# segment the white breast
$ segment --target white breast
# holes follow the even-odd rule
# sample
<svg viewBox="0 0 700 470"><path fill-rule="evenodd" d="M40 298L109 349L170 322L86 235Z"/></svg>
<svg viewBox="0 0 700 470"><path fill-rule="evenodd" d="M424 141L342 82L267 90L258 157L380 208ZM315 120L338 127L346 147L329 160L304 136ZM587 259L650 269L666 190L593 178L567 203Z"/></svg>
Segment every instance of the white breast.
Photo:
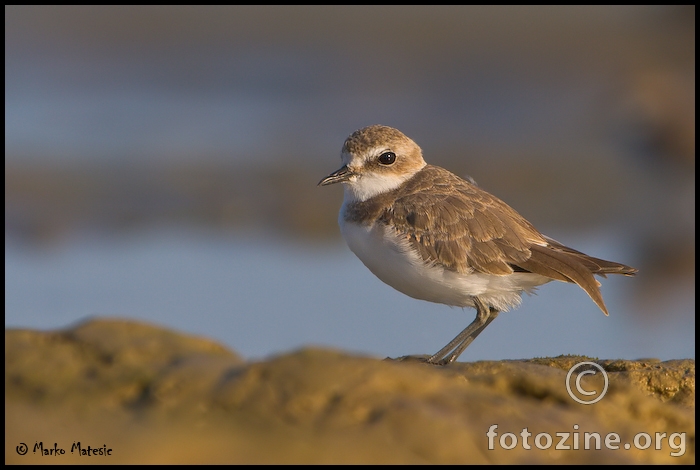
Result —
<svg viewBox="0 0 700 470"><path fill-rule="evenodd" d="M459 307L474 307L473 297L478 296L481 300L499 310L504 311L520 304L522 291L531 292L536 286L549 282L549 278L529 273L516 273L504 276L477 273L461 274L424 262L418 254L405 239L401 239L392 229L379 222L372 225L363 225L344 221L344 204L339 217L339 223L343 237L351 250L365 265L374 274L381 280L401 292L414 298Z"/></svg>

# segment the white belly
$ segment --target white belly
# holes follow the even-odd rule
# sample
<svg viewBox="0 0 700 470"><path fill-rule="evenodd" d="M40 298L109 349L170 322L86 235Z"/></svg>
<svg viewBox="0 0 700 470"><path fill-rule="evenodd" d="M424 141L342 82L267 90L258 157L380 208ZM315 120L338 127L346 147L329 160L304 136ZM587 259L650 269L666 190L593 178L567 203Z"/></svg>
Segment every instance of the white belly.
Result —
<svg viewBox="0 0 700 470"><path fill-rule="evenodd" d="M530 273L516 273L509 275L493 275L478 273L462 274L425 263L417 252L410 247L408 241L400 238L391 230L379 223L369 226L345 222L341 211L339 222L343 236L352 252L364 263L367 268L381 280L399 291L414 298L459 307L474 306L473 298L478 296L480 300L500 311L505 311L520 304L522 291L530 292L537 286L548 282L550 278Z"/></svg>

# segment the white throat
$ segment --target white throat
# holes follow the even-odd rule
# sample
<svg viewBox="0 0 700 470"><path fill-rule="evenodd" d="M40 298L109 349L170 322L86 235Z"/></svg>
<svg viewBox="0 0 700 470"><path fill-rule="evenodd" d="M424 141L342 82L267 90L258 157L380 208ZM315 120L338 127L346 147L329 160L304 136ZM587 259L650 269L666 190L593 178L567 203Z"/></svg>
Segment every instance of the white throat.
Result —
<svg viewBox="0 0 700 470"><path fill-rule="evenodd" d="M381 174L373 173L364 173L351 177L348 181L344 183L344 198L345 202L362 202L381 194L394 190L400 186L424 167L425 163L415 172L411 173L395 174L385 173Z"/></svg>

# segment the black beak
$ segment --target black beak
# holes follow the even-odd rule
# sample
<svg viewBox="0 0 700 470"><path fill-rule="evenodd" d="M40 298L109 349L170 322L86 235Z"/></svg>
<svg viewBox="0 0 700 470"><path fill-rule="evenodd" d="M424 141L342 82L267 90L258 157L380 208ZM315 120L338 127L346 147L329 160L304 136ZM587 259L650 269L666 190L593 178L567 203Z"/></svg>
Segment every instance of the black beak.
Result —
<svg viewBox="0 0 700 470"><path fill-rule="evenodd" d="M323 186L341 182L347 181L353 174L347 166L345 165L321 180L318 184L319 186Z"/></svg>

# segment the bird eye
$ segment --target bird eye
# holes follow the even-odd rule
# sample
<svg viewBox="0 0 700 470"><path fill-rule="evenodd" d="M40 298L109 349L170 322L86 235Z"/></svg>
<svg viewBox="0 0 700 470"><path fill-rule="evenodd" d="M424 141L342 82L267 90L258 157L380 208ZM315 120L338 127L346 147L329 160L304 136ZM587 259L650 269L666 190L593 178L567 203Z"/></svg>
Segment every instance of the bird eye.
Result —
<svg viewBox="0 0 700 470"><path fill-rule="evenodd" d="M390 165L394 163L396 161L396 157L395 153L391 152L383 152L378 158L379 163L383 165Z"/></svg>

